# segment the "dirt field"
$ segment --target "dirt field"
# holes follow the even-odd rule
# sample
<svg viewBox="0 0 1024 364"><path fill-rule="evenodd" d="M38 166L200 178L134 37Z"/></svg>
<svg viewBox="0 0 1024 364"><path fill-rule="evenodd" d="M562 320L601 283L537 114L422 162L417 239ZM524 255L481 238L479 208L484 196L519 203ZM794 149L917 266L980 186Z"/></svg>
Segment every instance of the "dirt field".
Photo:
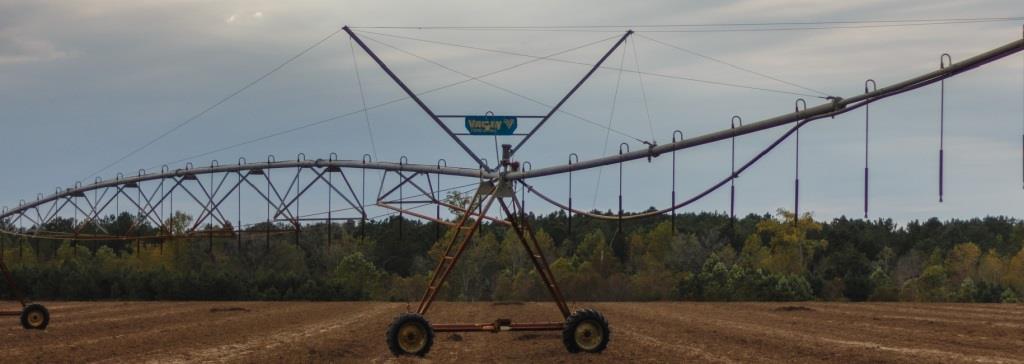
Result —
<svg viewBox="0 0 1024 364"><path fill-rule="evenodd" d="M781 303L598 303L585 305L602 311L611 322L611 344L603 354L567 354L556 332L491 334L487 333L439 334L426 360L392 357L385 347L384 330L393 316L405 310L405 304L353 302L316 303L290 302L123 302L83 303L48 303L52 316L50 327L44 332L22 330L15 317L3 317L0 326L0 362L366 362L579 362L594 363L651 362L869 362L943 362L1024 363L1024 305ZM489 322L498 317L536 321L559 320L556 308L550 303L503 304L438 302L428 318L436 322L469 321Z"/></svg>

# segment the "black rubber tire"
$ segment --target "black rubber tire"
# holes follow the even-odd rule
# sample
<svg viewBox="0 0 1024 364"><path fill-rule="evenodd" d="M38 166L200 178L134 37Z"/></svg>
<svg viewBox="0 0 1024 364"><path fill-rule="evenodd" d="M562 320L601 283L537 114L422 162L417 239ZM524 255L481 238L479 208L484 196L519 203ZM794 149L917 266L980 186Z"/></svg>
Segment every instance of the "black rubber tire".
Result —
<svg viewBox="0 0 1024 364"><path fill-rule="evenodd" d="M20 318L23 328L28 329L45 330L50 320L50 316L48 310L42 305L33 303L24 307ZM30 321L30 315L37 314L42 316L41 322L34 323Z"/></svg>
<svg viewBox="0 0 1024 364"><path fill-rule="evenodd" d="M396 317L389 326L386 334L389 351L396 356L409 355L413 355L423 357L428 353L432 346L434 339L434 332L432 327L429 322L421 315L414 313L405 313ZM414 352L409 352L402 348L399 336L401 327L410 323L420 326L426 333L426 343L421 349Z"/></svg>
<svg viewBox="0 0 1024 364"><path fill-rule="evenodd" d="M608 322L602 314L595 310L591 309L581 309L576 311L567 318L565 327L563 329L562 334L563 344L570 353L578 353L582 352L595 353L600 353L607 347L611 333ZM578 326L585 322L594 324L604 332L600 341L595 347L588 349L582 347L576 340L575 332Z"/></svg>

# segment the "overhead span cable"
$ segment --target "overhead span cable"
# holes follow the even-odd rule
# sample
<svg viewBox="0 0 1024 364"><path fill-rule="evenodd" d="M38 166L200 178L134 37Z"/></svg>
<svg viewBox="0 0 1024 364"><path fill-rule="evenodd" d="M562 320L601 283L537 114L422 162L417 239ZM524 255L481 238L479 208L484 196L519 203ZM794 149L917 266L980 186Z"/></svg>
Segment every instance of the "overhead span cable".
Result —
<svg viewBox="0 0 1024 364"><path fill-rule="evenodd" d="M519 25L497 26L462 26L440 25L412 26L371 26L351 27L358 29L430 30L499 31L616 31L629 28L637 29L708 28L726 28L724 29L702 29L708 32L723 31L732 31L740 26L742 31L777 30L832 29L824 27L810 28L810 26L832 26L859 25L880 27L884 26L891 27L927 25L1004 22L1024 20L1024 17L1012 17L937 18L925 19L889 19L837 20L774 22L745 22L658 24L578 25ZM767 27L769 29L758 29Z"/></svg>
<svg viewBox="0 0 1024 364"><path fill-rule="evenodd" d="M470 80L479 82L483 84L546 107L551 109L551 105L520 93L501 86L477 76L473 76L449 66L443 64L437 61L417 54L371 37L363 35L363 37L368 40L435 65L439 67L467 78ZM571 112L559 109L558 112L568 115L595 126L642 143L646 142L644 140L619 130L601 124Z"/></svg>
<svg viewBox="0 0 1024 364"><path fill-rule="evenodd" d="M806 97L825 98L816 94L809 94L776 89L724 82L652 72L639 71L631 69L618 69L608 66L602 66L598 69L636 73L648 76L700 83L719 86L752 90ZM542 58L548 61L591 67L594 65L588 63L558 58L553 58L549 56L537 56L529 54L495 49L460 44L384 33L368 31L360 31L360 33L368 34L372 34L394 38L410 40L454 47L529 58L533 58L537 59Z"/></svg>
<svg viewBox="0 0 1024 364"><path fill-rule="evenodd" d="M160 165L167 165L179 163L261 141L302 130L307 128L359 114L365 111L372 110L406 100L411 98L408 96L403 96L365 108L355 110L345 113L305 123L301 125L233 144L166 163ZM601 43L617 37L612 36L554 53L548 56L526 61L493 71L473 77L476 78L482 78L508 71L545 59L547 57L552 57ZM472 81L472 79L466 79L419 92L418 95L424 95L457 86ZM157 165L146 169L150 170L161 167Z"/></svg>
<svg viewBox="0 0 1024 364"><path fill-rule="evenodd" d="M193 115L126 154L85 176L83 180L103 172L117 164L145 149L177 130L195 121L221 105L254 86L310 51L319 46L342 31L340 28L292 56L267 72L246 84L240 88L224 97Z"/></svg>
<svg viewBox="0 0 1024 364"><path fill-rule="evenodd" d="M816 93L822 96L827 96L830 94L789 81L788 81L760 72L725 61L721 59L706 55L696 51L640 34L636 35L640 37L662 45L671 48L705 59L728 66L735 69L785 84L791 86L799 88L807 91Z"/></svg>

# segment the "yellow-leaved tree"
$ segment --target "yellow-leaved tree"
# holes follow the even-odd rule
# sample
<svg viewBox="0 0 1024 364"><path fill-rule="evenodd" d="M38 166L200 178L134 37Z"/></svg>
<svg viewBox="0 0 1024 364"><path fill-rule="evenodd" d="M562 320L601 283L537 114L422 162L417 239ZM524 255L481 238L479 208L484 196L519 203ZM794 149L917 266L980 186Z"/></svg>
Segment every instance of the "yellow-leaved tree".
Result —
<svg viewBox="0 0 1024 364"><path fill-rule="evenodd" d="M827 241L823 239L812 239L807 237L809 232L820 232L822 227L814 221L809 213L805 214L798 218L793 213L783 210L778 210L778 218L765 220L759 223L756 228L756 234L769 237L768 246L771 254L763 263L765 268L771 272L781 274L789 274L800 275L806 273L808 265L817 250L824 249L827 245Z"/></svg>

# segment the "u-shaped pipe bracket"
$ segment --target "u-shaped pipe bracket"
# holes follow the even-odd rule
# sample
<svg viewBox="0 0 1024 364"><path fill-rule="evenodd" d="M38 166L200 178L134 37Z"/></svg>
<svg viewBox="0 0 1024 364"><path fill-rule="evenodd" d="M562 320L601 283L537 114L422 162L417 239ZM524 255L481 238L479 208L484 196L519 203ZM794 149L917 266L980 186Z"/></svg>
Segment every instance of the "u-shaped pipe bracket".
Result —
<svg viewBox="0 0 1024 364"><path fill-rule="evenodd" d="M568 161L569 165L571 165L579 162L579 158L577 154L575 153L570 153L568 156Z"/></svg>
<svg viewBox="0 0 1024 364"><path fill-rule="evenodd" d="M630 151L628 143L622 142L619 146L619 153L620 155L624 153L624 149L626 154L627 153Z"/></svg>
<svg viewBox="0 0 1024 364"><path fill-rule="evenodd" d="M950 54L946 53L943 53L940 57L940 69L943 69L953 64ZM948 65L947 63L948 60Z"/></svg>
<svg viewBox="0 0 1024 364"><path fill-rule="evenodd" d="M675 142L683 140L684 138L683 132L679 130L674 130L673 133L672 138L672 142L675 143ZM677 141L677 137L678 135L678 139Z"/></svg>
<svg viewBox="0 0 1024 364"><path fill-rule="evenodd" d="M877 91L877 86L876 82L872 79L868 79L865 81L864 88L864 92L867 93L873 92Z"/></svg>

